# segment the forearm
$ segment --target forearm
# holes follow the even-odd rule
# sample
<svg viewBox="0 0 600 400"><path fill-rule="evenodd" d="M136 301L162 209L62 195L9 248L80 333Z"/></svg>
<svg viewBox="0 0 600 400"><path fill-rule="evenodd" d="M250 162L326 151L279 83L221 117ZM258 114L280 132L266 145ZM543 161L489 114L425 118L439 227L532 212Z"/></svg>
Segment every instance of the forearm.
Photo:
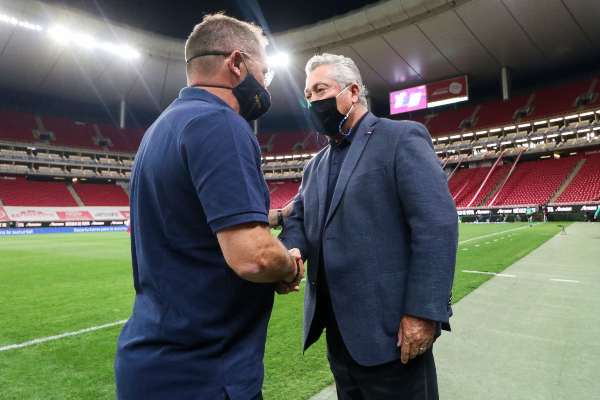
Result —
<svg viewBox="0 0 600 400"><path fill-rule="evenodd" d="M296 266L294 260L281 242L271 234L271 230L267 226L258 224L247 224L218 232L217 237L224 256L228 265L243 279L258 283L278 282L282 280L292 280L296 272Z"/></svg>
<svg viewBox="0 0 600 400"><path fill-rule="evenodd" d="M293 280L297 272L296 264L293 257L289 253L287 249L277 239L273 238L273 243L267 247L259 249L256 254L254 268L250 268L248 273L245 278L250 281L258 283L278 282L283 281L289 282Z"/></svg>

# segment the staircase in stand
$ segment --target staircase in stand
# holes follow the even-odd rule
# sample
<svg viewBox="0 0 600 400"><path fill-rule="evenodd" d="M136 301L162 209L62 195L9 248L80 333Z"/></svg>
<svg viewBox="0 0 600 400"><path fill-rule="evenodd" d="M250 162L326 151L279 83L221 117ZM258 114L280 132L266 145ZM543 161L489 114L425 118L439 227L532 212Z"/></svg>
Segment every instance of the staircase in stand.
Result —
<svg viewBox="0 0 600 400"><path fill-rule="evenodd" d="M73 187L72 183L68 182L67 181L66 187L67 185L67 189L77 204L77 205L81 207L85 206L85 205Z"/></svg>

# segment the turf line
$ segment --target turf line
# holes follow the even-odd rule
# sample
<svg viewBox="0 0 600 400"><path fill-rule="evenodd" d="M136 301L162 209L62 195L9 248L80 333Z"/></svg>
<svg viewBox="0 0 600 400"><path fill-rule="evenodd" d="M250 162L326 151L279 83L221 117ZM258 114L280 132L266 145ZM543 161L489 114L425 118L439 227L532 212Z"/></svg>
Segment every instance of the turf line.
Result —
<svg viewBox="0 0 600 400"><path fill-rule="evenodd" d="M497 273L484 271L468 270L462 270L463 273L482 274L487 275L491 275L500 277L511 278L516 278L516 275L510 274Z"/></svg>
<svg viewBox="0 0 600 400"><path fill-rule="evenodd" d="M488 234L460 241L459 240L459 245L473 241L474 241L485 238L500 235L509 232L510 232L531 228L528 226L522 226L524 227L515 228L501 231Z"/></svg>
<svg viewBox="0 0 600 400"><path fill-rule="evenodd" d="M87 328L76 331L63 333L61 334L35 339L17 344L14 344L0 347L0 352L24 348L27 347L65 338L70 337L81 335L87 333L109 328L116 326L123 325L127 320L121 320L114 322Z"/></svg>

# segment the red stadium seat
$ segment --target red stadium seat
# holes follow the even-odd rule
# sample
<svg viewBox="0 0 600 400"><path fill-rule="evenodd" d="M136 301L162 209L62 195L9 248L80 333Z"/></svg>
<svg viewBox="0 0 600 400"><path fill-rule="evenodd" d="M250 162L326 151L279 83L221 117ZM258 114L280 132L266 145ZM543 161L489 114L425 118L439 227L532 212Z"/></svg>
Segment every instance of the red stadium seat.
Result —
<svg viewBox="0 0 600 400"><path fill-rule="evenodd" d="M288 181L272 181L268 183L271 195L271 208L281 208L291 201L297 193L299 188L300 182Z"/></svg>
<svg viewBox="0 0 600 400"><path fill-rule="evenodd" d="M68 190L66 184L62 182L52 182L34 181L28 180L23 177L0 177L0 199L5 206L37 206L41 207L62 206L77 206L76 201Z"/></svg>
<svg viewBox="0 0 600 400"><path fill-rule="evenodd" d="M19 112L6 110L0 110L0 140L16 141L23 142L35 142L33 131L36 127L35 120L33 114Z"/></svg>
<svg viewBox="0 0 600 400"><path fill-rule="evenodd" d="M129 198L127 194L121 186L112 184L73 183L73 186L77 194L84 204L86 206L129 206Z"/></svg>
<svg viewBox="0 0 600 400"><path fill-rule="evenodd" d="M43 117L42 119L45 129L55 134L53 144L72 147L85 148L100 149L100 148L93 139L96 135L92 124L82 123L78 123L66 118L52 117Z"/></svg>
<svg viewBox="0 0 600 400"><path fill-rule="evenodd" d="M600 201L600 154L594 154L586 156L586 160L582 167L566 189L562 193L557 200L556 203L572 203L583 202Z"/></svg>
<svg viewBox="0 0 600 400"><path fill-rule="evenodd" d="M569 174L573 169L579 159L578 157L569 157L556 160L551 159L545 160L539 160L519 163L511 176L499 194L494 205L496 206L505 205L522 205L537 204L539 205L547 203L556 192Z"/></svg>

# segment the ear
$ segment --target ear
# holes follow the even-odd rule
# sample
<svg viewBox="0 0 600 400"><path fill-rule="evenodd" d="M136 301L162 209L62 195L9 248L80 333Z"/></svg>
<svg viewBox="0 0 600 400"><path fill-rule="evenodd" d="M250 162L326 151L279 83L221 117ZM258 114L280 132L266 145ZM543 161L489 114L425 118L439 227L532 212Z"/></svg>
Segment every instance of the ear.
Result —
<svg viewBox="0 0 600 400"><path fill-rule="evenodd" d="M350 89L352 97L352 101L353 103L357 103L359 102L360 88L358 84L354 82L350 88Z"/></svg>
<svg viewBox="0 0 600 400"><path fill-rule="evenodd" d="M242 57L243 57L239 50L234 50L226 60L226 63L230 71L239 78L241 79L242 71L241 66L243 62Z"/></svg>

